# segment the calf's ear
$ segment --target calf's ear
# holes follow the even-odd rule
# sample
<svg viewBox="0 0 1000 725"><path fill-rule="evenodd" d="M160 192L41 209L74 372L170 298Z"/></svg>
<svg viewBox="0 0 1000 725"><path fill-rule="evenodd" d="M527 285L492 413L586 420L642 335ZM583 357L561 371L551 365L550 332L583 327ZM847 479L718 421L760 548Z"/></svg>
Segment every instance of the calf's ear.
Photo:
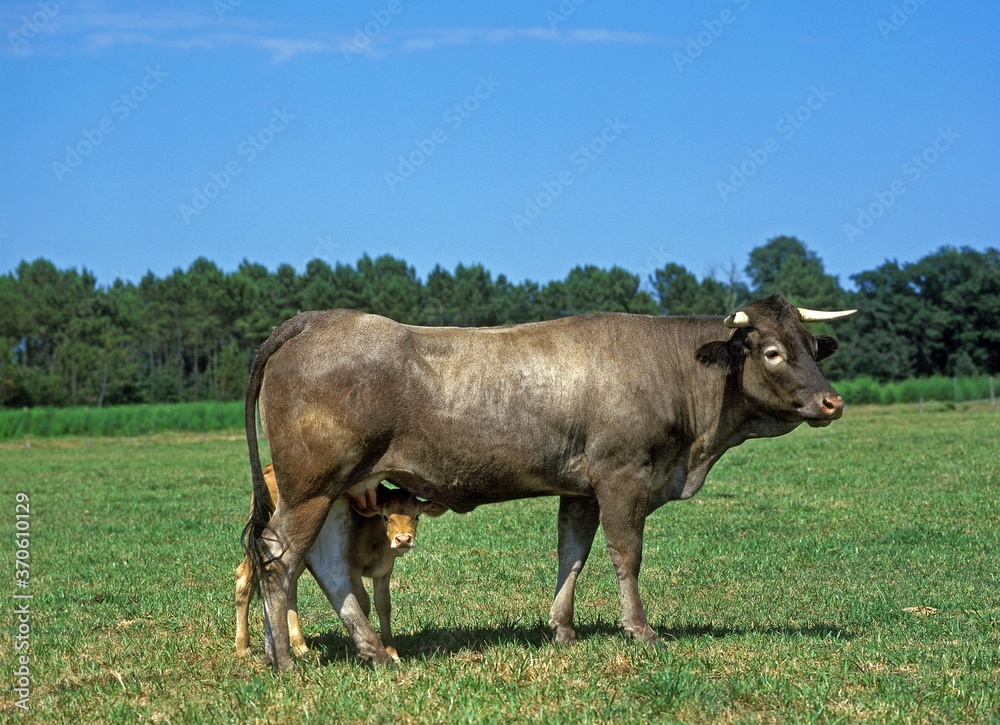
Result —
<svg viewBox="0 0 1000 725"><path fill-rule="evenodd" d="M424 502L422 510L422 514L431 517L437 517L442 515L449 510L444 504L432 502Z"/></svg>
<svg viewBox="0 0 1000 725"><path fill-rule="evenodd" d="M817 347L816 360L820 361L832 355L838 349L839 345L836 339L828 335L822 334L815 337Z"/></svg>

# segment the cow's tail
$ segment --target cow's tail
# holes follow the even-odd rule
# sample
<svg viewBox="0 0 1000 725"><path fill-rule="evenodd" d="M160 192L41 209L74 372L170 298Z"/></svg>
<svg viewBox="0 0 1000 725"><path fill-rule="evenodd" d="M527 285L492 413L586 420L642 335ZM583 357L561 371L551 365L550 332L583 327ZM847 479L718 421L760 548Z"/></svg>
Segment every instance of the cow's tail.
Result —
<svg viewBox="0 0 1000 725"><path fill-rule="evenodd" d="M256 421L256 413L259 395L262 386L265 368L270 356L289 340L300 334L307 325L307 316L300 314L284 323L273 331L271 335L260 347L253 362L246 390L245 405L245 428L253 486L253 491L250 517L242 533L241 542L255 581L260 582L266 562L262 549L263 536L274 510L274 506L264 478L258 444Z"/></svg>

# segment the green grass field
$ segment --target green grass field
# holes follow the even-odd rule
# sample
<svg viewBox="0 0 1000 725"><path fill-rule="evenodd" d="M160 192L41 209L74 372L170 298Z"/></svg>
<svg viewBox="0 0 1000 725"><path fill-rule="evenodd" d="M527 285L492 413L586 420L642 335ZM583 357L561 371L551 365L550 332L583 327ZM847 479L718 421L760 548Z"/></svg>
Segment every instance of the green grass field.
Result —
<svg viewBox="0 0 1000 725"><path fill-rule="evenodd" d="M265 670L259 604L254 605L255 658L233 659L233 571L241 558L237 539L247 511L250 485L242 434L168 435L128 439L58 439L4 444L0 499L5 503L0 564L7 573L0 662L1 718L13 722L17 676L15 594L30 593L30 707L23 719L36 722L508 722L858 722L998 722L1000 709L1000 413L987 410L917 414L855 409L826 430L801 429L780 439L750 442L724 456L696 499L669 504L648 519L641 587L652 624L671 641L659 650L623 639L615 580L601 536L577 590L577 647L555 648L545 626L555 579L555 498L516 502L422 521L416 550L398 562L393 584L394 627L403 664L396 670L359 666L341 624L308 575L299 590L303 625L313 650L290 675ZM15 588L15 493L30 497L29 587Z"/></svg>

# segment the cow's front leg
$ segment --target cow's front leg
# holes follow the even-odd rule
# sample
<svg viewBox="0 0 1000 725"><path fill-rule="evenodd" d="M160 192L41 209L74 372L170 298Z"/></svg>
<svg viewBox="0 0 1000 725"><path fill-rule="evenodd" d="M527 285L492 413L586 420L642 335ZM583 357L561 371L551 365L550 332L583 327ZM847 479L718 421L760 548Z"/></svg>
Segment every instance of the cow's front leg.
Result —
<svg viewBox="0 0 1000 725"><path fill-rule="evenodd" d="M573 626L575 583L588 558L599 522L600 510L597 499L562 497L559 504L558 523L558 549L559 565L555 597L550 612L549 627L553 630L555 642L559 644L572 644L576 640Z"/></svg>
<svg viewBox="0 0 1000 725"><path fill-rule="evenodd" d="M623 616L623 627L628 634L641 641L653 644L661 644L660 638L650 626L639 594L638 579L642 556L643 532L649 497L649 487L642 476L624 471L620 471L611 477L610 484L597 492L600 505L600 519L619 584Z"/></svg>

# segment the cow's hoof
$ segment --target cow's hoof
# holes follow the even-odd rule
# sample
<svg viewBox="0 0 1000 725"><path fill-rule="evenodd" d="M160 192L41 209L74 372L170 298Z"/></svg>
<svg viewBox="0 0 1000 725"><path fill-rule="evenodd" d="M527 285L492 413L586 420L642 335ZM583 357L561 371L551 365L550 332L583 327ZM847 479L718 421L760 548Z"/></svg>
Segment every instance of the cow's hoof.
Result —
<svg viewBox="0 0 1000 725"><path fill-rule="evenodd" d="M372 653L369 657L362 656L361 660L365 664L376 668L389 667L389 668L398 667L398 660L394 659L389 653L384 651Z"/></svg>
<svg viewBox="0 0 1000 725"><path fill-rule="evenodd" d="M554 643L559 646L573 646L576 642L576 638L575 631L570 627L559 626L554 629Z"/></svg>
<svg viewBox="0 0 1000 725"><path fill-rule="evenodd" d="M664 648L667 646L664 640L659 635L653 632L650 635L636 639L647 645L656 648Z"/></svg>
<svg viewBox="0 0 1000 725"><path fill-rule="evenodd" d="M275 672L281 673L284 672L291 672L296 670L296 664L292 661L285 663L277 664L271 663L267 663L270 668Z"/></svg>
<svg viewBox="0 0 1000 725"><path fill-rule="evenodd" d="M661 638L649 625L637 631L635 630L626 628L627 633L635 640L651 646L658 647L666 646Z"/></svg>
<svg viewBox="0 0 1000 725"><path fill-rule="evenodd" d="M283 661L275 661L274 658L266 656L265 659L265 664L276 672L285 672L294 671L296 667L295 663L290 657Z"/></svg>
<svg viewBox="0 0 1000 725"><path fill-rule="evenodd" d="M304 643L300 643L302 644L297 644L292 647L292 650L295 656L301 657L309 653L309 647Z"/></svg>

